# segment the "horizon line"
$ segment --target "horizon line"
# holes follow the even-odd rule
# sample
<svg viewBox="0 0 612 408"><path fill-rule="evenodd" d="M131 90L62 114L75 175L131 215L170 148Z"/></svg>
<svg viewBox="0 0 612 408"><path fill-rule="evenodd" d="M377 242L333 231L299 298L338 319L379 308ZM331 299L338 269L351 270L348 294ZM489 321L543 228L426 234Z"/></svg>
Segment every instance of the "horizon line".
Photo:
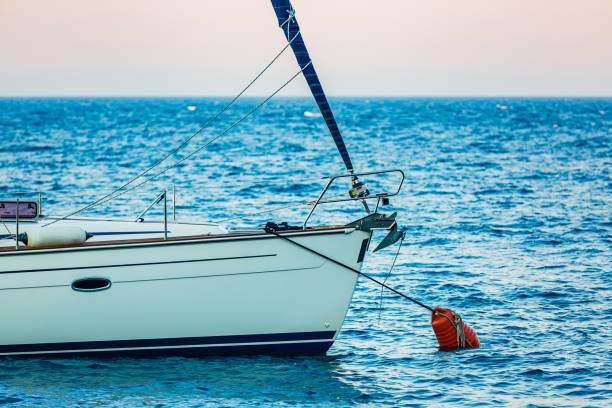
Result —
<svg viewBox="0 0 612 408"><path fill-rule="evenodd" d="M444 95L440 94L426 95L409 95L379 94L369 95L365 94L343 95L326 95L331 98L467 98L540 98L544 99L565 98L582 98L586 99L607 98L612 98L612 94L608 95L593 95L589 94L583 95L576 94L558 95L534 94L514 94L510 95L496 94L454 94ZM236 95L231 94L223 95L202 95L180 94L161 94L157 95L137 94L101 94L89 95L85 94L45 95L25 94L27 95L0 95L0 99L17 98L122 98L225 98L232 98ZM276 96L272 99L287 98L312 98L310 94L302 95L282 95ZM258 95L252 95L242 96L242 98L260 98L270 96L264 94Z"/></svg>

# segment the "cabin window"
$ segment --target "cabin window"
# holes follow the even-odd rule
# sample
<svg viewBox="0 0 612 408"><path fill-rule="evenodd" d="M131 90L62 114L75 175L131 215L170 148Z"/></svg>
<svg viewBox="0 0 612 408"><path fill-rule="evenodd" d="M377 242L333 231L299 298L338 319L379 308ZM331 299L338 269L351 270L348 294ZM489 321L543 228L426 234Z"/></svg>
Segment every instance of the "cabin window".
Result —
<svg viewBox="0 0 612 408"><path fill-rule="evenodd" d="M86 278L77 280L72 283L72 289L76 291L91 292L104 290L110 288L111 285L111 281L105 278Z"/></svg>
<svg viewBox="0 0 612 408"><path fill-rule="evenodd" d="M38 203L34 202L26 201L19 201L19 219L35 219L38 215ZM16 218L17 212L17 201L0 201L0 218L6 219L7 218L12 219Z"/></svg>

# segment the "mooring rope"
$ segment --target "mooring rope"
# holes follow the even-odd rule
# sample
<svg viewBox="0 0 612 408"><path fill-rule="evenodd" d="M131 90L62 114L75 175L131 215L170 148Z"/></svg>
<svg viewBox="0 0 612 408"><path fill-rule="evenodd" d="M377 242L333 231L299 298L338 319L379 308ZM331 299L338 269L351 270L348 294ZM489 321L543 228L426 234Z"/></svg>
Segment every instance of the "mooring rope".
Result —
<svg viewBox="0 0 612 408"><path fill-rule="evenodd" d="M358 270L340 262L317 251L301 244L276 232L273 228L267 227L264 230L303 249L349 270L374 282L384 288L389 290L398 295L434 313L435 313L434 309L414 299L376 279Z"/></svg>
<svg viewBox="0 0 612 408"><path fill-rule="evenodd" d="M460 315L452 310L448 309L451 313L453 315L453 319L452 319L444 313L440 313L436 311L436 314L443 316L448 320L455 329L457 334L457 343L460 348L466 348L466 343L471 349L473 346L470 341L466 338L462 319Z"/></svg>
<svg viewBox="0 0 612 408"><path fill-rule="evenodd" d="M299 30L264 68L227 104L189 137L159 160L138 174L122 185L111 192L89 204L75 211L52 222L42 225L42 227L52 224L56 222L70 217L95 206L102 203L112 200L115 193L123 190L128 186L158 166L176 153L186 145L194 138L198 135L222 114L228 110L268 69L290 46L300 33ZM287 23L292 17L290 16L283 24ZM152 178L150 178L145 181L146 182ZM126 191L131 191L132 189Z"/></svg>
<svg viewBox="0 0 612 408"><path fill-rule="evenodd" d="M398 290L393 288L382 282L358 270L340 262L313 249L299 243L289 238L278 233L278 226L269 222L266 226L265 231L291 243L305 250L342 267L368 279L402 297L428 310L432 313L432 324L434 315L443 316L447 319L455 330L457 341L457 346L452 346L452 349L462 348L466 348L466 344L469 348L480 347L480 344L476 334L462 319L459 314L449 309L448 310L452 313L453 319L448 316L437 308L435 309L428 306L413 298L406 295ZM439 329L433 328L441 348L447 348L446 344L442 343L439 336ZM465 328L468 328L471 337L474 343L467 338Z"/></svg>

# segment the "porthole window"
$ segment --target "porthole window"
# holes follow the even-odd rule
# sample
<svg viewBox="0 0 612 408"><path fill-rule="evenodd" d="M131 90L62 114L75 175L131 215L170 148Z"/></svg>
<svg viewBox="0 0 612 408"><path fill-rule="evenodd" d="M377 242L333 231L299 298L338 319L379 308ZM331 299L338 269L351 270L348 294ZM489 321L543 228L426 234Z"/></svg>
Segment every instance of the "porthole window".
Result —
<svg viewBox="0 0 612 408"><path fill-rule="evenodd" d="M111 285L111 281L105 278L86 278L77 280L72 283L72 289L76 291L91 292L104 290L110 288Z"/></svg>

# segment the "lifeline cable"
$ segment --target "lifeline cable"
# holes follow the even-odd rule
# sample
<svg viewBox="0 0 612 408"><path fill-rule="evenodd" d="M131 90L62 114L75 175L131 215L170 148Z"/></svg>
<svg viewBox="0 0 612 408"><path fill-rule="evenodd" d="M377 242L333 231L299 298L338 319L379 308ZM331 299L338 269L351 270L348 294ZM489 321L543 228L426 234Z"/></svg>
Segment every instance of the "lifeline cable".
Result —
<svg viewBox="0 0 612 408"><path fill-rule="evenodd" d="M265 231L274 235L325 259L349 270L374 282L382 287L387 289L404 298L432 312L432 313L436 313L434 309L412 298L376 279L356 269L342 263L315 250L311 248L305 246L299 243L279 234L270 227L266 227Z"/></svg>
<svg viewBox="0 0 612 408"><path fill-rule="evenodd" d="M315 203L312 199L307 201L294 202L282 206L276 207L266 210L258 211L228 218L221 219L216 221L218 223L244 218L282 210L284 209L306 205L311 205ZM243 182L237 181L233 182L234 185L238 185L264 183L270 183L274 181L274 184L278 184L285 183L289 180L300 181L318 181L322 179L321 177L313 178L299 178L295 177L293 178L286 178L280 181L259 179L254 181ZM206 185L205 189L226 189L227 185ZM10 192L14 194L22 194L37 193L40 191L24 191L20 192ZM63 193L62 196L75 197L80 197L84 194L67 194ZM330 198L338 198L343 196L345 194L331 195ZM53 193L59 192L72 191L74 190L54 190ZM105 191L116 191L116 189L106 189ZM45 216L48 218L55 218L52 216ZM93 195L96 193L92 193L89 195Z"/></svg>
<svg viewBox="0 0 612 408"><path fill-rule="evenodd" d="M300 202L277 207L271 209L254 212L228 218L218 220L214 221L218 223L230 221L237 219L247 218L267 213L278 211L289 208L296 207L304 205L314 205L316 200L309 200L307 201L302 201ZM344 195L333 195L329 198L338 198Z"/></svg>

